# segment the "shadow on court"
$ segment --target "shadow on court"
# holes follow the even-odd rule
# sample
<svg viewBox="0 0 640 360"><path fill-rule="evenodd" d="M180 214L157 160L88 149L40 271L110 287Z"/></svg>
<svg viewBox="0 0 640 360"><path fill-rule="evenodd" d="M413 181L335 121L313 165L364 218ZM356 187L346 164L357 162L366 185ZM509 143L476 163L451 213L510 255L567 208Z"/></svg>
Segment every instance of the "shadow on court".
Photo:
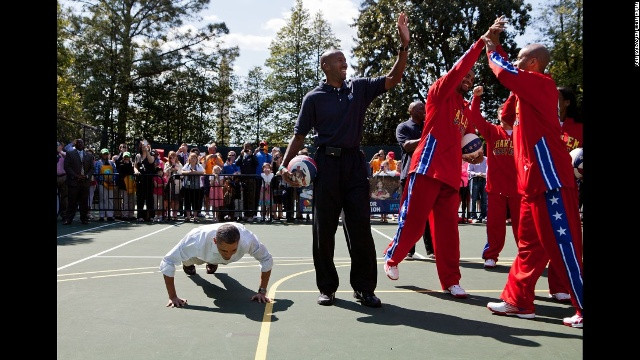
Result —
<svg viewBox="0 0 640 360"><path fill-rule="evenodd" d="M201 288L207 297L214 299L213 303L216 307L210 307L199 305L192 305L188 304L182 309L216 312L221 313L244 314L248 319L259 322L263 321L264 306L256 306L256 301L250 301L251 297L255 295L255 291L244 286L228 275L224 273L215 273L214 276L221 281L224 287L213 284L197 274L188 277L196 285ZM276 312L287 310L293 303L293 301L279 297L273 307L273 314L271 319L272 323L278 320Z"/></svg>
<svg viewBox="0 0 640 360"><path fill-rule="evenodd" d="M409 309L387 303L383 305L385 311L378 311L366 309L355 303L347 301L336 301L335 306L348 310L361 313L365 316L356 319L361 322L387 326L403 326L447 335L489 337L501 342L519 346L534 347L540 347L541 343L521 337L548 337L572 339L582 339L582 334L573 335L550 331L546 331L507 326L485 322L477 321L441 313ZM479 303L478 299L470 299L474 302ZM475 298L483 298L486 305L487 298L481 297ZM427 294L434 295L432 292Z"/></svg>

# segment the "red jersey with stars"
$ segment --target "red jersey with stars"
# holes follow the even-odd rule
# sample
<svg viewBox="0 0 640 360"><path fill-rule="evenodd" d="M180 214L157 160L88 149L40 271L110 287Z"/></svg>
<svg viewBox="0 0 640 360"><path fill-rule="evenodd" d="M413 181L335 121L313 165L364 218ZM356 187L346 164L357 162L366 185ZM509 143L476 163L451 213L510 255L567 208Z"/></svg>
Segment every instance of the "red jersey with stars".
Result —
<svg viewBox="0 0 640 360"><path fill-rule="evenodd" d="M566 117L564 121L561 126L561 137L567 148L569 152L574 149L579 147L583 147L583 124L577 122L572 118Z"/></svg>
<svg viewBox="0 0 640 360"><path fill-rule="evenodd" d="M429 89L425 107L426 113L423 130L420 141L412 156L409 173L417 172L437 179L457 189L460 185L460 171L462 159L461 140L465 133L476 133L469 121L470 111L469 104L457 90L464 77L468 74L477 60L484 46L484 42L480 39L470 47L464 55L460 58L449 72L437 80Z"/></svg>
<svg viewBox="0 0 640 360"><path fill-rule="evenodd" d="M511 90L511 94L503 109L502 117L505 122L513 121L513 141L519 192L523 195L537 195L549 190L564 187L575 187L574 175L570 156L566 149L566 145L558 135L561 131L558 119L558 92L555 83L551 77L546 74L521 70L517 68L507 60L506 54L499 44L495 50L487 53L490 67L502 85ZM515 116L507 114L515 110Z"/></svg>
<svg viewBox="0 0 640 360"><path fill-rule="evenodd" d="M518 195L516 174L512 136L501 126L492 124L486 121L482 116L480 110L480 97L474 97L471 106L472 111L471 122L486 141L487 147L487 173L486 192L500 194L507 196L513 196Z"/></svg>

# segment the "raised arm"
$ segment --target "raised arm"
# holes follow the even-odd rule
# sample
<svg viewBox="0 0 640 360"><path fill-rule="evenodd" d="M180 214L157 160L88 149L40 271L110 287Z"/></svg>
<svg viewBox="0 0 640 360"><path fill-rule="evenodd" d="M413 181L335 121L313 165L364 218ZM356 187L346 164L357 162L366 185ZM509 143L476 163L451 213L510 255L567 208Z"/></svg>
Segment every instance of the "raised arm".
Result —
<svg viewBox="0 0 640 360"><path fill-rule="evenodd" d="M408 46L410 38L410 35L408 27L408 18L403 11L399 16L397 22L397 27L399 35L401 41L401 45L396 62L390 72L386 75L385 86L386 91L400 83L407 62L408 52Z"/></svg>

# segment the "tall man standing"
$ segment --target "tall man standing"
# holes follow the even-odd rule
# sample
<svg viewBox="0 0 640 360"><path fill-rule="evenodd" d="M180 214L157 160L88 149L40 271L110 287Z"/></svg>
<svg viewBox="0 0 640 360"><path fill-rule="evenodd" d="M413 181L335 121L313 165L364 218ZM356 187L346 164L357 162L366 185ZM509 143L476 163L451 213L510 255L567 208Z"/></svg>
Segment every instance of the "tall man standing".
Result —
<svg viewBox="0 0 640 360"><path fill-rule="evenodd" d="M555 82L544 71L550 60L550 54L547 48L540 44L530 44L521 49L515 62L510 63L499 42L499 35L504 29L504 17L500 16L483 37L490 66L500 83L512 91L510 98L515 100L516 117L513 126L514 155L516 163L518 189L522 197L520 208L520 224L518 234L518 253L513 263L504 289L501 295L502 302L490 302L486 305L492 312L502 315L513 315L523 318L535 318L535 285L549 261L565 269L558 272L563 285L570 289L572 302L577 314L563 319L565 325L577 328L583 328L582 232L578 209L578 196L569 154L565 144L559 136L560 126L558 119L558 93Z"/></svg>
<svg viewBox="0 0 640 360"><path fill-rule="evenodd" d="M335 244L335 234L341 213L344 209L343 227L351 260L350 284L354 290L354 297L366 306L381 307L381 301L373 294L377 284L376 253L370 227L369 184L367 177L367 164L359 148L362 137L365 113L369 105L374 99L399 83L407 62L409 38L408 17L403 12L398 16L397 25L401 44L396 62L388 75L374 78L354 78L346 81L347 62L343 52L333 49L325 51L320 58L320 64L325 77L316 88L305 95L294 130L294 135L289 142L282 164L279 169L285 181L293 185L290 174L285 168L303 146L305 137L311 129L315 129L317 150L314 158L318 168L318 172L313 184L313 254L317 286L320 292L317 302L321 305L332 305L335 300L335 293L339 284L339 278L333 260Z"/></svg>
<svg viewBox="0 0 640 360"><path fill-rule="evenodd" d="M65 225L71 224L79 205L80 215L80 219L83 224L88 224L89 207L88 203L89 193L90 179L94 169L94 156L85 151L84 142L82 139L76 139L74 149L68 152L64 160L64 170L67 175L68 197L68 205L66 217L63 223Z"/></svg>

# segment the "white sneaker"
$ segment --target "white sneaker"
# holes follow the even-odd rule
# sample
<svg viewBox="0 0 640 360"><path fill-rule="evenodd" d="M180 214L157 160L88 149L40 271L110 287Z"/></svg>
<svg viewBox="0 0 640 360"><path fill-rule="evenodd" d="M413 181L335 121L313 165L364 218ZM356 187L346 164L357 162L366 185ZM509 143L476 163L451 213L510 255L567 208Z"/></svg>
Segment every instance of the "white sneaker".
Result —
<svg viewBox="0 0 640 360"><path fill-rule="evenodd" d="M398 280L399 276L399 271L397 266L389 266L386 262L384 265L384 269L387 276L392 280Z"/></svg>
<svg viewBox="0 0 640 360"><path fill-rule="evenodd" d="M496 266L496 261L492 259L486 259L484 263L484 268L495 268Z"/></svg>
<svg viewBox="0 0 640 360"><path fill-rule="evenodd" d="M570 294L566 293L557 293L553 294L550 294L549 297L556 300L560 302L569 302L571 301L571 297Z"/></svg>
<svg viewBox="0 0 640 360"><path fill-rule="evenodd" d="M452 285L446 290L444 290L444 293L449 293L455 297L458 298L467 298L467 294L463 288L462 288L458 285Z"/></svg>
<svg viewBox="0 0 640 360"><path fill-rule="evenodd" d="M430 260L435 260L436 258L434 253L430 253L432 254L427 254L426 258Z"/></svg>
<svg viewBox="0 0 640 360"><path fill-rule="evenodd" d="M573 315L575 316L564 318L563 320L563 324L574 328L583 328L583 317L577 314Z"/></svg>
<svg viewBox="0 0 640 360"><path fill-rule="evenodd" d="M494 313L501 315L513 316L514 315L520 318L531 319L535 318L535 313L530 311L519 310L517 307L507 303L503 301L504 302L490 302L487 304L487 308Z"/></svg>
<svg viewBox="0 0 640 360"><path fill-rule="evenodd" d="M405 260L413 260L413 254L408 253L405 258Z"/></svg>

